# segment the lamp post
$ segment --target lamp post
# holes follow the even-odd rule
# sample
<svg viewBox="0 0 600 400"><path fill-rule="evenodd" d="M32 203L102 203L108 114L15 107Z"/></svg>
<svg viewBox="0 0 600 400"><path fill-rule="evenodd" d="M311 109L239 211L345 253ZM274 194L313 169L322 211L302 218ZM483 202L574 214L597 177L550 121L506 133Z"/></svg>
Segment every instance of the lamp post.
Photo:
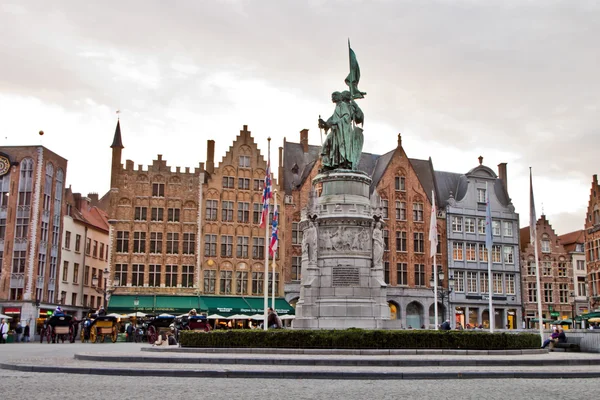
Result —
<svg viewBox="0 0 600 400"><path fill-rule="evenodd" d="M444 311L442 315L442 319L445 320L446 318L446 306L443 299L448 298L448 310L450 305L449 297L453 290L454 283L454 279L452 275L449 276L448 281L448 288L445 289L443 286L444 278L445 276L443 270L440 269L438 273L437 283L435 277L432 276L432 279L430 280L430 284L432 291L435 291L436 286ZM439 321L435 321L436 327Z"/></svg>
<svg viewBox="0 0 600 400"><path fill-rule="evenodd" d="M103 271L103 289L99 288L98 287L99 280L98 276L94 274L92 277L92 285L97 292L103 294L103 305L106 310L107 306L107 300L106 296L108 292L106 287L107 285L107 280L109 275L109 271L107 267Z"/></svg>
<svg viewBox="0 0 600 400"><path fill-rule="evenodd" d="M576 327L575 316L576 318L576 296L574 291L569 293L572 300L572 316L571 318L572 322L572 326L574 330Z"/></svg>

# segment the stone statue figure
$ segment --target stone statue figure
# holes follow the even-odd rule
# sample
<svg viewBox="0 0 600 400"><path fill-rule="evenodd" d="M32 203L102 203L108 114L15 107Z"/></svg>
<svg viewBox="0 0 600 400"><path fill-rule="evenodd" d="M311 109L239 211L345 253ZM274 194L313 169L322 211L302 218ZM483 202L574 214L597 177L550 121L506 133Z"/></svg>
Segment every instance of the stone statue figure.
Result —
<svg viewBox="0 0 600 400"><path fill-rule="evenodd" d="M375 225L373 232L373 268L382 267L383 264L382 261L384 250L384 243L382 231L382 225L379 220Z"/></svg>
<svg viewBox="0 0 600 400"><path fill-rule="evenodd" d="M331 130L327 136L321 151L322 163L323 169L329 170L336 169L352 169L351 159L352 139L352 128L350 108L346 102L342 101L342 94L337 91L332 93L332 102L336 104L333 115L326 121L319 119L319 128L323 129L327 132Z"/></svg>
<svg viewBox="0 0 600 400"><path fill-rule="evenodd" d="M302 249L303 253L307 254L309 263L316 263L317 259L317 234L315 225L314 221L310 220L308 228L303 232L303 238Z"/></svg>

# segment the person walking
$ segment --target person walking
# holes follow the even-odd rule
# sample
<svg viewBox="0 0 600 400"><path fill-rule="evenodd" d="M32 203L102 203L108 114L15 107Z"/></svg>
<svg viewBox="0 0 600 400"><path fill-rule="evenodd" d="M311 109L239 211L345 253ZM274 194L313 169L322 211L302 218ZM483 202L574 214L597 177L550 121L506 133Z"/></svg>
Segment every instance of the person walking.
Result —
<svg viewBox="0 0 600 400"><path fill-rule="evenodd" d="M22 338L23 328L20 321L19 323L18 321L16 328L15 327L16 338L15 342L18 343L22 341Z"/></svg>
<svg viewBox="0 0 600 400"><path fill-rule="evenodd" d="M450 320L449 319L442 323L442 324L440 328L442 330L451 330Z"/></svg>
<svg viewBox="0 0 600 400"><path fill-rule="evenodd" d="M0 343L6 343L6 341L8 337L8 324L6 321L6 319L2 319L2 323L0 325Z"/></svg>
<svg viewBox="0 0 600 400"><path fill-rule="evenodd" d="M30 327L29 322L26 322L26 324L23 330L23 339L21 339L25 342L30 342Z"/></svg>

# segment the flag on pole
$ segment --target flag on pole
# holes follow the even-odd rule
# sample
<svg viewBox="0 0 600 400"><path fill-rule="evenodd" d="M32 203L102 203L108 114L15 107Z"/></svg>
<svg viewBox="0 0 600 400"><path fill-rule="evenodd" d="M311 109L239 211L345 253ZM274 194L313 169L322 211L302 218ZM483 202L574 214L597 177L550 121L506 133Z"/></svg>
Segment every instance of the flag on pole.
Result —
<svg viewBox="0 0 600 400"><path fill-rule="evenodd" d="M274 257L278 247L278 209L277 204L275 204L272 225L272 234L270 243L269 248L269 252L272 257Z"/></svg>
<svg viewBox="0 0 600 400"><path fill-rule="evenodd" d="M532 173L530 167L530 243L535 245L536 241L536 229L537 231L536 224L537 220L536 215L534 200L533 188L532 183Z"/></svg>
<svg viewBox="0 0 600 400"><path fill-rule="evenodd" d="M272 196L271 190L270 167L270 160L267 165L266 177L265 177L263 194L262 199L263 205L260 224L260 228L266 227L267 222L268 218L269 208L269 200Z"/></svg>
<svg viewBox="0 0 600 400"><path fill-rule="evenodd" d="M348 39L349 56L350 72L348 76L346 77L345 82L349 87L353 98L356 99L363 98L366 93L359 90L357 86L359 82L360 78L360 70L355 53L350 46L350 42Z"/></svg>
<svg viewBox="0 0 600 400"><path fill-rule="evenodd" d="M430 249L430 257L435 257L437 250L438 241L437 222L437 210L435 202L435 193L436 192L432 191L432 205L431 212L429 233Z"/></svg>
<svg viewBox="0 0 600 400"><path fill-rule="evenodd" d="M487 182L486 184L486 226L485 230L486 234L486 247L491 250L493 245L492 230L491 206L489 195L489 191L487 187Z"/></svg>

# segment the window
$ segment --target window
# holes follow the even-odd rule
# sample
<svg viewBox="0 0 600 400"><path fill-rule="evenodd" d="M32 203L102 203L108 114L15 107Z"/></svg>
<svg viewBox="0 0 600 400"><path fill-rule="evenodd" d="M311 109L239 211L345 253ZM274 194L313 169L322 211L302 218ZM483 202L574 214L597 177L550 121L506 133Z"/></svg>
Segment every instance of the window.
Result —
<svg viewBox="0 0 600 400"><path fill-rule="evenodd" d="M206 234L205 237L205 248L204 255L207 256L215 257L216 255L217 241L217 236L213 234Z"/></svg>
<svg viewBox="0 0 600 400"><path fill-rule="evenodd" d="M132 267L132 286L136 287L140 287L144 286L144 275L145 265L141 264L133 264Z"/></svg>
<svg viewBox="0 0 600 400"><path fill-rule="evenodd" d="M253 203L253 224L259 224L261 220L262 209L263 205L260 203Z"/></svg>
<svg viewBox="0 0 600 400"><path fill-rule="evenodd" d="M249 190L250 188L250 179L248 178L238 178L238 189L243 190Z"/></svg>
<svg viewBox="0 0 600 400"><path fill-rule="evenodd" d="M161 283L161 265L156 265L153 264L149 265L149 286L152 287L159 287Z"/></svg>
<svg viewBox="0 0 600 400"><path fill-rule="evenodd" d="M390 284L390 263L387 261L385 261L384 264L384 281L386 284Z"/></svg>
<svg viewBox="0 0 600 400"><path fill-rule="evenodd" d="M98 241L94 240L93 245L92 252L92 256L95 258L97 258L98 254Z"/></svg>
<svg viewBox="0 0 600 400"><path fill-rule="evenodd" d="M161 253L162 253L163 237L163 233L161 232L150 232L150 253L154 254Z"/></svg>
<svg viewBox="0 0 600 400"><path fill-rule="evenodd" d="M182 253L185 254L195 254L195 234L193 233L183 233L183 249Z"/></svg>
<svg viewBox="0 0 600 400"><path fill-rule="evenodd" d="M500 236L501 234L501 226L500 221L494 220L492 220L492 230L493 236Z"/></svg>
<svg viewBox="0 0 600 400"><path fill-rule="evenodd" d="M167 221L170 222L179 222L180 220L180 209L178 208L168 208L168 212Z"/></svg>
<svg viewBox="0 0 600 400"><path fill-rule="evenodd" d="M296 282L301 280L301 257L297 256L293 256L292 258L291 279L292 281L296 281Z"/></svg>
<svg viewBox="0 0 600 400"><path fill-rule="evenodd" d="M77 304L77 295L76 293L72 293L71 304L71 305L76 306Z"/></svg>
<svg viewBox="0 0 600 400"><path fill-rule="evenodd" d="M78 282L79 265L78 263L74 263L73 274L73 278L72 282L75 284L79 283Z"/></svg>
<svg viewBox="0 0 600 400"><path fill-rule="evenodd" d="M465 250L466 257L466 261L476 261L476 254L477 244L473 243L466 243L466 252Z"/></svg>
<svg viewBox="0 0 600 400"><path fill-rule="evenodd" d="M225 235L221 236L221 257L232 257L233 245L233 236L232 236Z"/></svg>
<svg viewBox="0 0 600 400"><path fill-rule="evenodd" d="M18 238L27 239L29 222L29 218L28 217L22 218L17 217L16 220L15 234L15 238Z"/></svg>
<svg viewBox="0 0 600 400"><path fill-rule="evenodd" d="M577 271L585 271L585 261L583 260L577 260L576 263L576 267Z"/></svg>
<svg viewBox="0 0 600 400"><path fill-rule="evenodd" d="M515 276L512 274L506 274L505 276L506 294L509 295L514 295L515 293Z"/></svg>
<svg viewBox="0 0 600 400"><path fill-rule="evenodd" d="M262 272L252 272L252 294L255 295L263 294L264 278L264 273Z"/></svg>
<svg viewBox="0 0 600 400"><path fill-rule="evenodd" d="M479 261L482 262L487 262L488 260L488 252L486 247L485 244L480 244L478 245L479 249Z"/></svg>
<svg viewBox="0 0 600 400"><path fill-rule="evenodd" d="M480 275L480 292L483 293L488 293L489 291L489 287L488 282L489 284L488 276L489 276L487 272L481 272Z"/></svg>
<svg viewBox="0 0 600 400"><path fill-rule="evenodd" d="M68 279L69 261L64 261L63 264L63 265L62 281L67 283Z"/></svg>
<svg viewBox="0 0 600 400"><path fill-rule="evenodd" d="M465 228L465 233L475 233L475 219L473 218L465 218L464 222Z"/></svg>
<svg viewBox="0 0 600 400"><path fill-rule="evenodd" d="M477 202L480 203L486 203L486 189L479 188L478 190L477 188Z"/></svg>
<svg viewBox="0 0 600 400"><path fill-rule="evenodd" d="M415 253L424 253L424 233L422 232L416 232L414 233L413 234L413 249Z"/></svg>
<svg viewBox="0 0 600 400"><path fill-rule="evenodd" d="M71 236L71 232L67 231L65 233L65 249L70 249ZM5 219L1 221L4 221L4 229L5 227L6 221ZM1 236L4 237L4 235Z"/></svg>
<svg viewBox="0 0 600 400"><path fill-rule="evenodd" d="M453 216L452 219L452 231L455 232L462 232L462 221L463 221L462 217Z"/></svg>
<svg viewBox="0 0 600 400"><path fill-rule="evenodd" d="M91 238L87 238L86 241L86 247L85 251L86 255L90 255L91 251ZM43 228L43 222L42 224L42 230Z"/></svg>
<svg viewBox="0 0 600 400"><path fill-rule="evenodd" d="M441 241L441 236L439 233L437 236L437 243L436 250L436 254L441 255L442 253L441 247L442 239Z"/></svg>
<svg viewBox="0 0 600 400"><path fill-rule="evenodd" d="M531 303L537 303L537 287L535 282L528 282L527 284L528 302Z"/></svg>
<svg viewBox="0 0 600 400"><path fill-rule="evenodd" d="M128 249L129 243L129 232L127 231L117 231L116 248L116 252L119 253L126 253L130 250ZM79 243L79 239L76 244L76 252L78 249L77 243Z"/></svg>
<svg viewBox="0 0 600 400"><path fill-rule="evenodd" d="M454 279L455 277L454 284L454 291L457 292L464 292L465 290L464 284L465 286L464 277L465 279L464 271L455 271L454 274Z"/></svg>
<svg viewBox="0 0 600 400"><path fill-rule="evenodd" d="M406 202L402 201L396 201L395 204L395 210L396 220L405 221L406 219Z"/></svg>
<svg viewBox="0 0 600 400"><path fill-rule="evenodd" d="M536 274L536 266L534 261L533 260L529 260L527 263L527 275L531 276L535 276Z"/></svg>
<svg viewBox="0 0 600 400"><path fill-rule="evenodd" d="M302 242L303 233L299 228L299 223L293 221L292 226L292 244L301 244Z"/></svg>
<svg viewBox="0 0 600 400"><path fill-rule="evenodd" d="M413 221L417 222L421 222L424 220L423 215L423 203L413 203Z"/></svg>
<svg viewBox="0 0 600 400"><path fill-rule="evenodd" d="M503 277L501 273L493 273L493 286L494 294L502 294L503 292Z"/></svg>
<svg viewBox="0 0 600 400"><path fill-rule="evenodd" d="M559 303L564 304L568 304L569 302L569 295L568 284L564 284L562 283L558 285L559 287Z"/></svg>
<svg viewBox="0 0 600 400"><path fill-rule="evenodd" d="M423 264L415 264L415 272L414 270L415 278L415 286L425 286L425 265Z"/></svg>
<svg viewBox="0 0 600 400"><path fill-rule="evenodd" d="M137 232L134 232L133 243L133 253L145 253L146 251L146 232L139 231L135 231Z"/></svg>
<svg viewBox="0 0 600 400"><path fill-rule="evenodd" d="M248 258L249 250L249 237L243 236L238 236L237 238L236 257L241 258Z"/></svg>
<svg viewBox="0 0 600 400"><path fill-rule="evenodd" d="M182 287L186 288L190 288L194 286L194 266L192 265L183 265L182 268Z"/></svg>
<svg viewBox="0 0 600 400"><path fill-rule="evenodd" d="M493 245L492 250L492 262L495 263L501 263L502 261L501 256L502 250L502 246L498 245Z"/></svg>
<svg viewBox="0 0 600 400"><path fill-rule="evenodd" d="M567 277L567 263L563 261L560 261L558 264L558 269L557 273L558 277Z"/></svg>
<svg viewBox="0 0 600 400"><path fill-rule="evenodd" d="M384 243L384 251L389 251L389 230L385 229L382 232L383 239Z"/></svg>
<svg viewBox="0 0 600 400"><path fill-rule="evenodd" d="M114 281L116 285L125 286L127 285L127 278L128 264L114 264ZM102 281L101 276L101 271L98 272L100 276L96 275L95 268L93 274L94 275L98 276L99 287L101 286L100 282ZM86 266L86 274L89 267ZM84 278L86 282L87 284L87 278Z"/></svg>
<svg viewBox="0 0 600 400"><path fill-rule="evenodd" d="M541 243L542 252L545 253L549 253L551 252L550 245L550 241L548 240L542 240Z"/></svg>
<svg viewBox="0 0 600 400"><path fill-rule="evenodd" d="M512 237L513 235L513 223L509 221L503 221L504 235L506 237Z"/></svg>
<svg viewBox="0 0 600 400"><path fill-rule="evenodd" d="M405 231L397 231L396 234L396 251L401 252L407 252L407 232Z"/></svg>
<svg viewBox="0 0 600 400"><path fill-rule="evenodd" d="M255 259L263 259L264 257L264 238L260 238L255 237L253 238L253 242L252 257Z"/></svg>
<svg viewBox="0 0 600 400"><path fill-rule="evenodd" d="M582 296L587 297L587 285L585 279L585 277L577 277L578 296Z"/></svg>
<svg viewBox="0 0 600 400"><path fill-rule="evenodd" d="M467 272L466 279L467 277L467 292L470 293L477 293L477 272Z"/></svg>
<svg viewBox="0 0 600 400"><path fill-rule="evenodd" d="M264 188L264 179L254 179L253 182L253 190L256 191L262 191Z"/></svg>
<svg viewBox="0 0 600 400"><path fill-rule="evenodd" d="M238 222L243 223L248 223L249 221L249 204L251 203L245 202L238 202Z"/></svg>
<svg viewBox="0 0 600 400"><path fill-rule="evenodd" d="M177 285L177 281L178 269L177 265L166 265L165 268L165 287L176 287Z"/></svg>
<svg viewBox="0 0 600 400"><path fill-rule="evenodd" d="M381 200L382 212L382 217L385 219L389 218L389 204L388 200Z"/></svg>
<svg viewBox="0 0 600 400"><path fill-rule="evenodd" d="M37 273L38 277L43 277L45 273L46 257L46 255L41 253L39 253L38 256L38 268Z"/></svg>
<svg viewBox="0 0 600 400"><path fill-rule="evenodd" d="M463 243L461 242L453 242L453 260L461 261L464 259L463 248Z"/></svg>
<svg viewBox="0 0 600 400"><path fill-rule="evenodd" d="M236 271L236 294L242 295L247 294L248 294L248 272L246 271Z"/></svg>
<svg viewBox="0 0 600 400"><path fill-rule="evenodd" d="M102 260L104 256L104 243L100 243L99 258Z"/></svg>
<svg viewBox="0 0 600 400"><path fill-rule="evenodd" d="M543 261L542 264L542 275L545 276L549 276L549 277L553 276L552 265L550 261Z"/></svg>
<svg viewBox="0 0 600 400"><path fill-rule="evenodd" d="M225 222L232 222L233 220L234 206L234 202L230 201L223 201L222 204L222 221Z"/></svg>
<svg viewBox="0 0 600 400"><path fill-rule="evenodd" d="M242 155L243 156L239 156L239 167L244 168L250 168L250 156Z"/></svg>
<svg viewBox="0 0 600 400"><path fill-rule="evenodd" d="M179 233L175 232L168 232L167 235L167 246L166 253L169 254L179 254Z"/></svg>
<svg viewBox="0 0 600 400"><path fill-rule="evenodd" d="M139 221L147 221L147 207L135 207L134 212L134 220Z"/></svg>
<svg viewBox="0 0 600 400"><path fill-rule="evenodd" d="M408 285L408 272L407 263L397 263L397 285L401 286L405 286Z"/></svg>
<svg viewBox="0 0 600 400"><path fill-rule="evenodd" d="M223 188L229 188L233 189L234 188L234 184L235 178L230 176L224 176L223 179Z"/></svg>
<svg viewBox="0 0 600 400"><path fill-rule="evenodd" d="M164 187L164 183L153 183L152 186L152 196L155 197L163 197L165 196Z"/></svg>
<svg viewBox="0 0 600 400"><path fill-rule="evenodd" d="M504 252L504 262L508 264L514 264L514 248L511 246L504 246L503 250Z"/></svg>
<svg viewBox="0 0 600 400"><path fill-rule="evenodd" d="M395 179L395 190L400 191L404 191L406 190L406 186L405 177L403 176L396 176Z"/></svg>
<svg viewBox="0 0 600 400"><path fill-rule="evenodd" d="M13 250L13 261L12 272L15 273L24 273L25 269L26 255L26 251L19 251L15 250L14 252Z"/></svg>
<svg viewBox="0 0 600 400"><path fill-rule="evenodd" d="M75 248L75 252L79 252L80 251L81 235L77 234L76 235ZM117 233L117 238L118 236L118 231ZM118 253L118 250L117 251Z"/></svg>
<svg viewBox="0 0 600 400"><path fill-rule="evenodd" d="M218 206L218 201L216 200L207 200L206 203L206 220L216 220L217 218Z"/></svg>
<svg viewBox="0 0 600 400"><path fill-rule="evenodd" d="M477 220L478 224L478 233L482 235L485 235L486 231L486 223L485 219L479 219Z"/></svg>
<svg viewBox="0 0 600 400"><path fill-rule="evenodd" d="M153 207L152 209L151 207L151 221L163 221L164 213L164 208L157 208Z"/></svg>
<svg viewBox="0 0 600 400"><path fill-rule="evenodd" d="M220 294L231 294L232 292L232 276L233 272L231 271L220 271Z"/></svg>
<svg viewBox="0 0 600 400"><path fill-rule="evenodd" d="M553 287L552 283L544 283L543 286L543 290L544 302L547 303L552 303L553 301Z"/></svg>
<svg viewBox="0 0 600 400"><path fill-rule="evenodd" d="M273 280L273 275L271 272L268 274L268 278L269 286L268 292L271 293L271 287L273 281L275 286L274 290L276 294L279 293L279 273L275 273L275 277Z"/></svg>

